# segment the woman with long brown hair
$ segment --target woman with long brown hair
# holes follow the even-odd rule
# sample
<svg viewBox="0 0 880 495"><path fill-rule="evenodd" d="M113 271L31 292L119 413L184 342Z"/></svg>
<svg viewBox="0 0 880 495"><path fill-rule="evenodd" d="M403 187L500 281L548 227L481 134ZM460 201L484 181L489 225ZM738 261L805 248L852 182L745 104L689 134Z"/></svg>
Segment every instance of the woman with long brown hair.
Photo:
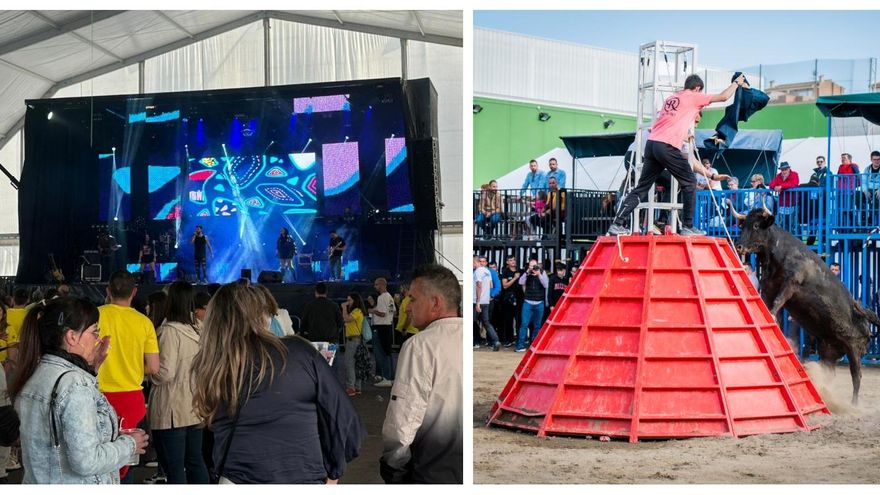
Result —
<svg viewBox="0 0 880 495"><path fill-rule="evenodd" d="M169 286L163 322L157 331L160 353L160 371L151 377L153 386L149 399L148 416L158 457L169 484L207 484L210 478L202 456L203 426L201 418L193 411L193 397L190 372L193 360L199 349L200 334L193 315L193 286L185 281L176 281Z"/></svg>
<svg viewBox="0 0 880 495"><path fill-rule="evenodd" d="M119 469L128 463L134 454L143 453L148 437L141 430L121 434L117 415L97 386L96 370L106 357L109 338L100 339L97 325L99 314L95 305L85 299L62 297L30 310L25 318L21 332L18 374L8 390L21 421L20 436L24 469L24 483L119 483Z"/></svg>
<svg viewBox="0 0 880 495"><path fill-rule="evenodd" d="M262 295L255 288L233 283L220 288L209 303L203 325L199 352L194 359L192 371L195 410L214 432L214 464L221 483L333 483L342 476L347 462L357 457L365 432L351 402L327 362L307 341L298 337L280 339L271 333Z"/></svg>

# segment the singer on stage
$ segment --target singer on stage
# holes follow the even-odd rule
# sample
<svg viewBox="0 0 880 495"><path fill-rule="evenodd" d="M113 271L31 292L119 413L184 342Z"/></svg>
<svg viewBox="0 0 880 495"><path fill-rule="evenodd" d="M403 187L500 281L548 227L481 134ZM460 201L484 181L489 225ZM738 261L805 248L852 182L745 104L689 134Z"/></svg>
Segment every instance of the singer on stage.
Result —
<svg viewBox="0 0 880 495"><path fill-rule="evenodd" d="M207 235L204 234L201 225L197 225L190 242L194 245L194 256L197 279L199 283L207 284L207 254L206 250L210 250L211 255L213 258L213 249Z"/></svg>
<svg viewBox="0 0 880 495"><path fill-rule="evenodd" d="M155 283L158 277L156 271L156 258L155 241L151 241L149 234L145 234L144 241L140 249L138 262L140 265L141 270L144 274L147 283ZM146 270L149 265L149 271Z"/></svg>
<svg viewBox="0 0 880 495"><path fill-rule="evenodd" d="M292 266L292 260L296 253L296 246L295 239L291 236L286 228L282 226L279 238L276 244L276 255L280 261L280 266L279 270L281 273L283 283L289 270L292 272L294 283L296 280L296 270Z"/></svg>

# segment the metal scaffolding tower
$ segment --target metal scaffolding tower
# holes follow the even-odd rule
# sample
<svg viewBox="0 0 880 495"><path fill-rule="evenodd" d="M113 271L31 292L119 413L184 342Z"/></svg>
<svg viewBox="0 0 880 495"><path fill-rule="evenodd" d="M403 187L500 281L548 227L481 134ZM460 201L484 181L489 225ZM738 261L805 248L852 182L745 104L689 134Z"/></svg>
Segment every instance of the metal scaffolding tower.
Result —
<svg viewBox="0 0 880 495"><path fill-rule="evenodd" d="M664 41L654 41L640 46L639 55L636 144L631 163L635 165L635 172L630 188L635 187L642 172L642 163L645 141L656 116L666 98L672 94L683 89L685 78L696 71L697 55L697 46L692 44ZM647 210L646 221L653 222L656 209L670 211L669 224L674 231L678 231L678 217L671 212L682 209L682 204L676 202L678 191L677 181L672 177L669 202L654 202L654 184L648 194L647 202L640 202L639 206L634 210L631 225L634 233L638 224L640 210Z"/></svg>

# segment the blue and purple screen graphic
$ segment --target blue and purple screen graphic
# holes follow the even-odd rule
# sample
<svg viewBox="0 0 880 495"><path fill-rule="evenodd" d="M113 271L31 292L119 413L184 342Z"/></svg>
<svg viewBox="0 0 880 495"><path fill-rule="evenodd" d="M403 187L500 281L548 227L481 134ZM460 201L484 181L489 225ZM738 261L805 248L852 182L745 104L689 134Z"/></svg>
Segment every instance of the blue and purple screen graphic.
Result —
<svg viewBox="0 0 880 495"><path fill-rule="evenodd" d="M324 112L349 111L351 108L349 101L349 95L332 95L328 96L322 96L297 98L293 98L294 114L306 114Z"/></svg>
<svg viewBox="0 0 880 495"><path fill-rule="evenodd" d="M390 138L385 140L386 183L388 211L397 213L414 211L411 193L409 172L406 166L407 151L405 138Z"/></svg>
<svg viewBox="0 0 880 495"><path fill-rule="evenodd" d="M250 216L287 215L304 215L316 213L317 193L316 163L314 153L304 153L285 156L263 155L229 156L207 156L197 160L191 159L187 183L185 212L187 216L204 217L233 217L242 212Z"/></svg>
<svg viewBox="0 0 880 495"><path fill-rule="evenodd" d="M323 158L324 212L328 215L344 215L347 207L352 214L359 214L361 210L360 205L359 180L360 182L359 151L358 142L344 142L340 143L323 144L322 148Z"/></svg>

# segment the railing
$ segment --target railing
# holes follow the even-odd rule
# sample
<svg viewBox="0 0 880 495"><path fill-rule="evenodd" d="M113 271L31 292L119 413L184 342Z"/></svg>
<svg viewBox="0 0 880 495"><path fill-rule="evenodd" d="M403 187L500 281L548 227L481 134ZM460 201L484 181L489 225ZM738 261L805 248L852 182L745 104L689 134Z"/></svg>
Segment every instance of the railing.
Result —
<svg viewBox="0 0 880 495"><path fill-rule="evenodd" d="M476 240L512 240L527 241L594 238L606 232L615 213L615 193L608 191L560 190L555 193L547 189L530 190L525 193L510 189L491 192L481 208L481 200L487 193L483 191L473 192L474 234ZM500 212L496 207L500 204Z"/></svg>
<svg viewBox="0 0 880 495"><path fill-rule="evenodd" d="M725 236L724 226L735 240L740 234L739 224L727 202L739 213L746 214L753 209L759 209L766 205L775 215L775 223L784 230L801 239L814 250L821 250L825 243L826 203L822 200L825 190L818 187L788 189L777 194L767 189L752 189L697 192L694 221L696 226L704 230L711 236Z"/></svg>
<svg viewBox="0 0 880 495"><path fill-rule="evenodd" d="M863 238L870 232L880 226L880 173L866 172L858 175L828 174L824 187L798 187L771 194L770 190L751 189L716 191L698 191L696 199L695 225L705 230L711 235L723 235L722 221L731 231L731 235L738 232L732 213L727 208L725 200L729 198L740 213L747 213L751 208L761 208L761 198L766 198L767 205L774 212L776 224L793 235L802 239L815 249L821 249L825 240L848 238ZM713 194L722 211L719 216L712 201Z"/></svg>

